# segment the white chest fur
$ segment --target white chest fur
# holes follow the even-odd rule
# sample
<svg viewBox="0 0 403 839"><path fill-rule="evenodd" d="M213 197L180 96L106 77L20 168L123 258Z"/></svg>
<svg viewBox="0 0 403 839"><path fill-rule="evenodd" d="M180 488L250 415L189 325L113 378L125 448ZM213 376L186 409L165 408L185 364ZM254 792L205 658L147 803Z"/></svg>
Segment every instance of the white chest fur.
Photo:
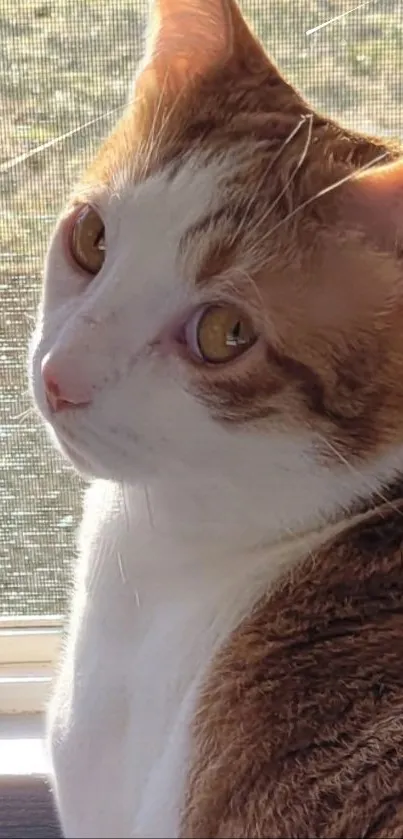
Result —
<svg viewBox="0 0 403 839"><path fill-rule="evenodd" d="M179 812L186 777L188 734L198 687L215 649L275 577L281 564L291 559L289 551L262 555L216 557L202 552L193 544L190 556L182 553L184 549L157 534L144 519L141 510L137 522L123 507L122 491L107 485L91 491L92 497L85 519L81 563L67 649L50 714L50 745L58 800L65 834L69 837L174 837L178 835Z"/></svg>

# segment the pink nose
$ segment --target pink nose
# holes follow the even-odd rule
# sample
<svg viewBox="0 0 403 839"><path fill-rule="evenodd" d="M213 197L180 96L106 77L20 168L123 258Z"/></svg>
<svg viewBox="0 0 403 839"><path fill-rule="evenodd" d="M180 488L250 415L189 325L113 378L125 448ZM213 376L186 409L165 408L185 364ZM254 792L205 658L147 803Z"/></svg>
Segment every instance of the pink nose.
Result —
<svg viewBox="0 0 403 839"><path fill-rule="evenodd" d="M41 369L47 401L53 413L68 409L83 407L91 403L91 389L83 383L77 370L73 370L73 365L61 360L52 359L49 353L42 361Z"/></svg>

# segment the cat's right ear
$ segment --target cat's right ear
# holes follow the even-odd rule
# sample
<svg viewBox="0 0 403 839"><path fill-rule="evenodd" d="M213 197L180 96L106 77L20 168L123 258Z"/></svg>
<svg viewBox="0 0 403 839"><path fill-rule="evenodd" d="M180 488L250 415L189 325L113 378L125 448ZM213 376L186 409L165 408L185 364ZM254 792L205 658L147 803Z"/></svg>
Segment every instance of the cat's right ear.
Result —
<svg viewBox="0 0 403 839"><path fill-rule="evenodd" d="M143 97L157 97L160 107L167 100L174 100L193 83L215 69L232 62L234 69L238 66L243 72L270 71L280 79L279 71L269 60L263 48L246 23L235 0L152 0L146 53L135 82L134 100Z"/></svg>
<svg viewBox="0 0 403 839"><path fill-rule="evenodd" d="M145 57L137 79L135 91L137 95L151 86L157 88L161 94L177 96L191 81L205 73L211 65L224 61L231 48L232 34L230 17L227 12L225 0L155 0L151 4L151 8Z"/></svg>

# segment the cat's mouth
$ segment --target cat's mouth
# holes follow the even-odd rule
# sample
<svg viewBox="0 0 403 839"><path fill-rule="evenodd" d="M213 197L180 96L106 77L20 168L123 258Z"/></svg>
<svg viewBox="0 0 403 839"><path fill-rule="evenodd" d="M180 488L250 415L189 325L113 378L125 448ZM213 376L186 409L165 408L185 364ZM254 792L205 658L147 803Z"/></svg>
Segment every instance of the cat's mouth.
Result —
<svg viewBox="0 0 403 839"><path fill-rule="evenodd" d="M91 434L87 427L88 419L84 417L83 409L76 410L73 408L60 414L53 413L46 401L43 394L41 400L37 403L49 429L54 442L59 451L66 461L86 480L101 477L99 459L92 456Z"/></svg>

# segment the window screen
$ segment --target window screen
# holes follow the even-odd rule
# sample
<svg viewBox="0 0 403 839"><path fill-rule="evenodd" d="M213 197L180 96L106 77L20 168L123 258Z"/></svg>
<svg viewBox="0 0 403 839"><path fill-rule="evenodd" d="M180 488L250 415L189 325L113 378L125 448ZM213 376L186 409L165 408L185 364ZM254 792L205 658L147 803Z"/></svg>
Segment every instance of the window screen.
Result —
<svg viewBox="0 0 403 839"><path fill-rule="evenodd" d="M147 0L43 0L0 0L0 511L0 612L4 615L64 613L74 558L74 535L80 513L82 485L52 450L30 407L26 369L27 346L39 297L42 265L48 236L74 178L113 124L126 98L136 62L141 52ZM400 0L368 0L350 12L358 0L245 0L241 5L270 52L286 74L317 107L360 129L399 136L402 128L403 12Z"/></svg>

